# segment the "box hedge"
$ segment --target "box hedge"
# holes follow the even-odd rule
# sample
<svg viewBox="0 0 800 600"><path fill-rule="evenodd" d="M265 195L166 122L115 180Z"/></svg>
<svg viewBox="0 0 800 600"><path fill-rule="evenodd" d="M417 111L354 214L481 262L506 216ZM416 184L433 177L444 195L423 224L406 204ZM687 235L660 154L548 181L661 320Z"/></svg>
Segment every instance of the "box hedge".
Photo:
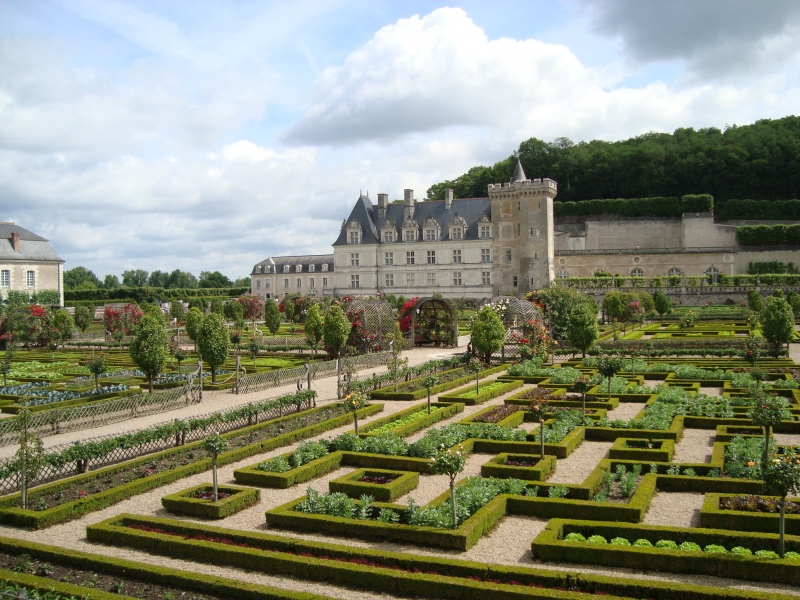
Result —
<svg viewBox="0 0 800 600"><path fill-rule="evenodd" d="M193 496L198 492L206 492L213 491L213 485L204 484L162 497L162 505L170 512L211 519L222 519L260 502L260 491L256 489L230 486L218 486L218 492L230 494L231 495L217 501L200 499Z"/></svg>
<svg viewBox="0 0 800 600"><path fill-rule="evenodd" d="M501 383L489 390L481 392L480 389L476 395L470 397L464 395L474 391L474 386L468 386L461 390L458 390L449 394L443 394L438 397L438 402L457 402L469 405L481 404L491 399L496 398L522 386L523 382L518 380L505 383Z"/></svg>
<svg viewBox="0 0 800 600"><path fill-rule="evenodd" d="M373 496L378 502L390 502L406 494L417 487L419 482L419 472L407 472L384 469L360 469L329 482L329 488L331 492L341 492L353 498L359 498L364 494ZM384 484L364 482L358 480L365 476L374 476L396 477L392 480Z"/></svg>
<svg viewBox="0 0 800 600"><path fill-rule="evenodd" d="M369 393L372 400L398 400L405 401L416 400L427 397L428 391L426 387L412 392L394 392L394 384ZM440 394L441 392L453 389L475 380L475 375L466 375L447 382L441 383L430 388L431 395ZM500 366L489 368L478 373L478 378L484 378L493 374L504 371L508 365L500 365ZM420 384L422 378L418 378L403 383L403 385L407 385L411 383ZM463 366L451 371L463 370ZM448 374L447 370L439 375Z"/></svg>

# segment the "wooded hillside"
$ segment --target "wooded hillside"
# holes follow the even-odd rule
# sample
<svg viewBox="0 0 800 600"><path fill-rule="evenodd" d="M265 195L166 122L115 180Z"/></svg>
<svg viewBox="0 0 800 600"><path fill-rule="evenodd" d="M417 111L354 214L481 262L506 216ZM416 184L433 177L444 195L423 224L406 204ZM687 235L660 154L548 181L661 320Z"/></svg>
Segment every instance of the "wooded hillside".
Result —
<svg viewBox="0 0 800 600"><path fill-rule="evenodd" d="M715 198L716 212L724 211L725 202L730 199L785 200L796 198L800 182L800 117L790 116L780 119L758 121L751 125L727 127L724 131L714 128L699 129L681 128L672 133L650 133L617 142L593 141L576 143L566 138L558 138L551 143L532 138L521 143L517 151L527 176L531 178L549 177L559 183L558 200L562 202L608 198L680 197L687 194L710 194ZM457 178L435 184L428 190L428 199L443 199L445 188L454 187L456 197L487 197L487 184L508 181L516 163L514 155L491 166L476 166Z"/></svg>

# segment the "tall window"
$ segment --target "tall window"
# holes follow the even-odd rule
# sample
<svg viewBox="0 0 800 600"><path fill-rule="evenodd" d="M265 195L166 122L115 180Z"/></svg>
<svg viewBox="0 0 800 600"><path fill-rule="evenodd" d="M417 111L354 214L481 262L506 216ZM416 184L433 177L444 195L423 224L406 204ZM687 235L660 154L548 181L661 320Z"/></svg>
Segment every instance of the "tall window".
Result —
<svg viewBox="0 0 800 600"><path fill-rule="evenodd" d="M436 241L438 236L437 235L437 230L435 229L426 229L426 241Z"/></svg>
<svg viewBox="0 0 800 600"><path fill-rule="evenodd" d="M406 277L407 282L407 286L414 286L415 284L415 274L413 273L408 273Z"/></svg>
<svg viewBox="0 0 800 600"><path fill-rule="evenodd" d="M351 266L360 266L360 257L358 253L352 253L350 254Z"/></svg>
<svg viewBox="0 0 800 600"><path fill-rule="evenodd" d="M670 276L682 276L683 274L682 270L680 268L674 267L669 269L668 274Z"/></svg>
<svg viewBox="0 0 800 600"><path fill-rule="evenodd" d="M394 285L394 275L390 273L386 273L388 274L385 274L385 287L393 287Z"/></svg>
<svg viewBox="0 0 800 600"><path fill-rule="evenodd" d="M302 272L302 265L297 265L296 268L296 272Z"/></svg>
<svg viewBox="0 0 800 600"><path fill-rule="evenodd" d="M487 271L485 271L481 273L481 277L482 285L487 286L491 285L491 272Z"/></svg>
<svg viewBox="0 0 800 600"><path fill-rule="evenodd" d="M323 277L322 280L322 285L323 287L327 287L328 285L328 279L327 277Z"/></svg>
<svg viewBox="0 0 800 600"><path fill-rule="evenodd" d="M506 262L508 263L512 262L512 252L511 250L507 250L506 253Z"/></svg>
<svg viewBox="0 0 800 600"><path fill-rule="evenodd" d="M257 288L261 288L261 281L262 280L258 279L256 281L256 286Z"/></svg>
<svg viewBox="0 0 800 600"><path fill-rule="evenodd" d="M411 242L415 241L416 237L416 231L412 230L406 230L404 236L404 240L407 242Z"/></svg>
<svg viewBox="0 0 800 600"><path fill-rule="evenodd" d="M462 262L462 251L460 250L453 250L453 263L456 264L461 264Z"/></svg>
<svg viewBox="0 0 800 600"><path fill-rule="evenodd" d="M491 237L491 226L487 225L483 225L481 226L480 227L480 232L479 237L482 239L487 239Z"/></svg>
<svg viewBox="0 0 800 600"><path fill-rule="evenodd" d="M451 230L452 234L451 235L451 239L456 240L461 240L463 231L461 227L456 227Z"/></svg>
<svg viewBox="0 0 800 600"><path fill-rule="evenodd" d="M359 275L355 274L351 275L351 283L350 287L353 288L359 288L360 286L360 279Z"/></svg>
<svg viewBox="0 0 800 600"><path fill-rule="evenodd" d="M716 267L712 266L705 270L705 274L707 277L708 283L715 284L719 283L719 276L720 272Z"/></svg>
<svg viewBox="0 0 800 600"><path fill-rule="evenodd" d="M436 264L436 252L432 250L428 250L430 251L427 251L427 264Z"/></svg>
<svg viewBox="0 0 800 600"><path fill-rule="evenodd" d="M569 276L569 272L565 269L559 269L555 276L558 278L568 278Z"/></svg>
<svg viewBox="0 0 800 600"><path fill-rule="evenodd" d="M31 288L35 287L35 271L29 269L26 273L26 283L27 287Z"/></svg>
<svg viewBox="0 0 800 600"><path fill-rule="evenodd" d="M407 265L411 265L415 264L415 252L413 251L408 251L410 252L406 252L406 263Z"/></svg>
<svg viewBox="0 0 800 600"><path fill-rule="evenodd" d="M384 231L383 234L383 242L388 243L390 243L394 241L394 232L390 231Z"/></svg>
<svg viewBox="0 0 800 600"><path fill-rule="evenodd" d="M350 231L349 234L349 243L352 244L358 244L359 242L360 237L360 233L357 231Z"/></svg>
<svg viewBox="0 0 800 600"><path fill-rule="evenodd" d="M311 288L315 287L315 277L314 279L313 277L309 279L309 287Z"/></svg>
<svg viewBox="0 0 800 600"><path fill-rule="evenodd" d="M264 281L264 287L266 288L270 288L271 284L271 281L268 279Z"/></svg>
<svg viewBox="0 0 800 600"><path fill-rule="evenodd" d="M461 272L453 272L453 285L456 286L462 286L462 276Z"/></svg>
<svg viewBox="0 0 800 600"><path fill-rule="evenodd" d="M289 265L284 265L283 270L284 273L288 273L290 270L290 269Z"/></svg>
<svg viewBox="0 0 800 600"><path fill-rule="evenodd" d="M10 270L2 270L0 273L0 287L10 287Z"/></svg>
<svg viewBox="0 0 800 600"><path fill-rule="evenodd" d="M489 249L481 249L481 263L491 263L491 250Z"/></svg>
<svg viewBox="0 0 800 600"><path fill-rule="evenodd" d="M427 273L427 285L430 286L436 286L436 273Z"/></svg>
<svg viewBox="0 0 800 600"><path fill-rule="evenodd" d="M385 265L390 266L394 265L393 254L393 252L386 252L385 255Z"/></svg>
<svg viewBox="0 0 800 600"><path fill-rule="evenodd" d="M296 287L300 288L301 286L302 288L302 280L301 278L297 278L296 281Z"/></svg>
<svg viewBox="0 0 800 600"><path fill-rule="evenodd" d="M323 272L327 272L328 270L328 264L323 264L322 266L322 270Z"/></svg>
<svg viewBox="0 0 800 600"><path fill-rule="evenodd" d="M315 265L311 264L310 266L309 264L309 272L314 272L315 270Z"/></svg>
<svg viewBox="0 0 800 600"><path fill-rule="evenodd" d="M289 287L289 280L288 278L284 278L284 287L287 288Z"/></svg>
<svg viewBox="0 0 800 600"><path fill-rule="evenodd" d="M637 267L633 268L630 272L631 277L643 277L644 273L642 269Z"/></svg>
<svg viewBox="0 0 800 600"><path fill-rule="evenodd" d="M518 285L518 278L517 276L513 276L513 287L517 287Z"/></svg>

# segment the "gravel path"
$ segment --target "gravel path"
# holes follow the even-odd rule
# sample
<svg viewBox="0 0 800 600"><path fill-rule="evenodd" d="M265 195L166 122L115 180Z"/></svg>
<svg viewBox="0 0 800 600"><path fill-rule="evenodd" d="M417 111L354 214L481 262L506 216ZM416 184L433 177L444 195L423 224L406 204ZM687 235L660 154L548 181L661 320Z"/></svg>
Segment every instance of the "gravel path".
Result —
<svg viewBox="0 0 800 600"><path fill-rule="evenodd" d="M596 468L599 461L606 458L612 442L591 442L585 441L568 457L557 461L556 471L548 479L549 483L582 484L588 475Z"/></svg>
<svg viewBox="0 0 800 600"><path fill-rule="evenodd" d="M608 411L607 418L611 420L615 420L620 419L624 421L628 421L636 417L644 408L644 403L633 403L625 402L619 404L617 408Z"/></svg>
<svg viewBox="0 0 800 600"><path fill-rule="evenodd" d="M704 499L704 494L696 493L667 493L657 492L652 499L643 523L649 525L661 525L673 527L699 527L700 513Z"/></svg>
<svg viewBox="0 0 800 600"><path fill-rule="evenodd" d="M676 444L673 456L673 460L679 463L702 463L709 462L712 454L715 435L715 430L684 429L681 440Z"/></svg>

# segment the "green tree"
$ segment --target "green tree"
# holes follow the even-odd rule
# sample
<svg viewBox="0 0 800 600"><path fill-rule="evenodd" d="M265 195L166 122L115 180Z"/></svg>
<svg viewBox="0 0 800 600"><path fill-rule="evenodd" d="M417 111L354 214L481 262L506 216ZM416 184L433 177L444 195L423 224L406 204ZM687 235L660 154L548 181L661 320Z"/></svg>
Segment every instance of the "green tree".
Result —
<svg viewBox="0 0 800 600"><path fill-rule="evenodd" d="M139 269L135 270L127 270L122 273L122 285L125 287L143 287L147 285L148 277L148 272L144 270Z"/></svg>
<svg viewBox="0 0 800 600"><path fill-rule="evenodd" d="M90 373L94 376L96 387L96 389L99 389L99 376L107 371L107 363L102 355L93 358L89 361L87 366Z"/></svg>
<svg viewBox="0 0 800 600"><path fill-rule="evenodd" d="M748 291L748 306L753 312L759 313L764 310L764 304L760 294L757 290L752 289Z"/></svg>
<svg viewBox="0 0 800 600"><path fill-rule="evenodd" d="M167 287L171 289L193 289L198 287L198 280L191 272L184 272L178 269L176 269L170 273Z"/></svg>
<svg viewBox="0 0 800 600"><path fill-rule="evenodd" d="M170 308L170 316L180 322L185 319L186 313L183 303L180 299L172 300Z"/></svg>
<svg viewBox="0 0 800 600"><path fill-rule="evenodd" d="M602 304L603 311L606 317L611 320L618 320L623 316L625 309L624 297L623 297L622 293L613 291L607 293L604 298Z"/></svg>
<svg viewBox="0 0 800 600"><path fill-rule="evenodd" d="M11 361L6 357L0 364L0 374L3 378L3 386L7 386L7 380L9 372L12 370L12 365Z"/></svg>
<svg viewBox="0 0 800 600"><path fill-rule="evenodd" d="M595 312L587 305L582 303L576 305L569 314L569 318L566 333L567 340L577 349L581 351L583 357L585 358L586 352L594 343L598 337L597 317Z"/></svg>
<svg viewBox="0 0 800 600"><path fill-rule="evenodd" d="M90 284L88 289L92 289L100 287L101 283L97 276L92 271L81 266L80 266L64 271L63 278L64 286L66 290L75 290L85 284Z"/></svg>
<svg viewBox="0 0 800 600"><path fill-rule="evenodd" d="M794 315L791 308L785 299L772 296L766 299L766 305L761 318L761 328L763 336L772 347L774 357L778 358L782 344L789 344L794 338Z"/></svg>
<svg viewBox="0 0 800 600"><path fill-rule="evenodd" d="M241 303L235 300L231 300L225 303L223 313L226 319L233 322L238 328L238 324L243 322L244 318L244 309Z"/></svg>
<svg viewBox="0 0 800 600"><path fill-rule="evenodd" d="M169 274L166 272L157 270L149 274L147 285L151 287L167 288L169 284Z"/></svg>
<svg viewBox="0 0 800 600"><path fill-rule="evenodd" d="M228 288L232 286L232 281L218 271L211 272L203 271L200 275L198 284L200 288Z"/></svg>
<svg viewBox="0 0 800 600"><path fill-rule="evenodd" d="M75 327L75 322L72 316L65 310L61 309L62 310L57 310L53 317L52 323L57 332L58 339L63 343L70 338Z"/></svg>
<svg viewBox="0 0 800 600"><path fill-rule="evenodd" d="M800 316L800 295L793 291L790 291L787 295L787 301L792 309L795 317Z"/></svg>
<svg viewBox="0 0 800 600"><path fill-rule="evenodd" d="M428 414L432 413L431 412L431 388L438 384L438 378L434 376L428 375L420 380L420 383L426 388L427 392L427 406Z"/></svg>
<svg viewBox="0 0 800 600"><path fill-rule="evenodd" d="M623 369L624 365L623 361L618 358L605 355L598 358L597 367L598 372L608 380L608 397L610 400L611 394L611 381L614 376Z"/></svg>
<svg viewBox="0 0 800 600"><path fill-rule="evenodd" d="M257 357L260 350L260 346L257 340L253 337L250 342L247 348L253 358L254 366L254 371L257 367Z"/></svg>
<svg viewBox="0 0 800 600"><path fill-rule="evenodd" d="M295 311L295 307L294 303L292 299L284 299L284 309L283 314L286 322L293 325L294 323Z"/></svg>
<svg viewBox="0 0 800 600"><path fill-rule="evenodd" d="M328 350L332 357L339 358L344 350L351 329L351 325L340 305L334 304L328 311L325 317L323 328L323 339Z"/></svg>
<svg viewBox="0 0 800 600"><path fill-rule="evenodd" d="M186 320L185 328L187 335L194 343L196 349L197 347L198 336L204 316L200 309L193 307L188 312Z"/></svg>
<svg viewBox="0 0 800 600"><path fill-rule="evenodd" d="M20 446L15 456L18 467L21 494L20 499L20 505L22 509L28 509L28 489L30 485L36 478L44 465L44 453L42 440L30 431L31 421L31 413L29 409L24 408L18 413L17 422L20 432L19 442Z"/></svg>
<svg viewBox="0 0 800 600"><path fill-rule="evenodd" d="M463 450L460 445L455 449L446 449L442 443L435 456L432 459L434 472L438 474L443 474L449 476L449 482L452 524L452 528L456 529L458 525L457 520L455 487L454 482L459 473L463 471L465 467L466 461Z"/></svg>
<svg viewBox="0 0 800 600"><path fill-rule="evenodd" d="M323 340L324 326L324 320L320 309L317 304L313 304L308 310L304 327L306 337L310 340L314 351L314 355L316 355L318 345Z"/></svg>
<svg viewBox="0 0 800 600"><path fill-rule="evenodd" d="M78 306L75 311L75 315L74 320L76 326L83 332L85 332L91 324L93 320L93 315L89 308L85 306Z"/></svg>
<svg viewBox="0 0 800 600"><path fill-rule="evenodd" d="M227 450L229 446L228 441L215 432L206 437L203 443L203 449L211 456L212 462L212 481L214 502L218 502L218 487L217 464L219 454Z"/></svg>
<svg viewBox="0 0 800 600"><path fill-rule="evenodd" d="M153 394L153 381L163 370L169 356L169 340L163 322L150 314L146 314L140 321L134 331L134 338L129 347L129 352L133 361L145 375L148 381L149 392Z"/></svg>
<svg viewBox="0 0 800 600"><path fill-rule="evenodd" d="M104 278L102 286L105 289L115 289L121 287L119 278L115 275L107 274Z"/></svg>
<svg viewBox="0 0 800 600"><path fill-rule="evenodd" d="M206 308L206 301L199 297L190 297L188 301L188 309L196 308L200 310L204 315ZM222 308L220 303L220 310L219 314L221 314Z"/></svg>
<svg viewBox="0 0 800 600"><path fill-rule="evenodd" d="M582 421L583 425L586 425L586 394L590 388L590 379L586 376L579 376L574 382L572 387L573 391L582 395Z"/></svg>
<svg viewBox="0 0 800 600"><path fill-rule="evenodd" d="M209 312L217 315L224 316L224 305L223 300L217 297L211 300L209 308Z"/></svg>
<svg viewBox="0 0 800 600"><path fill-rule="evenodd" d="M788 403L783 397L767 393L762 388L757 388L751 391L749 415L754 425L763 428L764 434L764 450L762 454L762 473L766 473L769 454L769 440L772 428L780 424L782 420L791 420L792 416Z"/></svg>
<svg viewBox="0 0 800 600"><path fill-rule="evenodd" d="M352 413L354 420L354 425L355 435L359 436L359 430L358 415L357 411L368 405L368 399L365 393L358 392L354 392L347 395L344 400L343 405L345 410Z"/></svg>
<svg viewBox="0 0 800 600"><path fill-rule="evenodd" d="M402 331L398 322L395 321L394 330L386 335L386 343L390 350L391 354L387 367L392 374L396 393L398 390L398 373L408 365L408 359L402 358L402 354L405 348L405 340Z"/></svg>
<svg viewBox="0 0 800 600"><path fill-rule="evenodd" d="M265 304L264 313L265 327L272 333L273 337L277 334L281 324L281 318L278 303L272 300L268 300Z"/></svg>
<svg viewBox="0 0 800 600"><path fill-rule="evenodd" d="M212 382L216 384L216 369L223 364L228 358L230 347L230 337L224 322L220 316L212 313L204 317L201 324L198 332L197 345L203 361L209 365L212 375Z"/></svg>
<svg viewBox="0 0 800 600"><path fill-rule="evenodd" d="M785 510L786 498L789 493L800 491L800 460L793 456L787 456L782 459L776 458L770 461L765 472L764 483L765 493L780 495L779 508L779 556L783 559L785 552Z"/></svg>
<svg viewBox="0 0 800 600"><path fill-rule="evenodd" d="M505 329L499 316L488 306L484 306L478 312L472 324L471 340L473 347L478 353L483 355L484 359L487 364L491 361L491 355L502 347L505 337Z"/></svg>
<svg viewBox="0 0 800 600"><path fill-rule="evenodd" d="M538 298L544 309L545 315L552 328L552 335L558 339L564 339L568 323L569 315L573 307L579 302L585 300L580 300L578 295L573 289L558 287L553 287L545 289L539 290L528 295L529 300Z"/></svg>
<svg viewBox="0 0 800 600"><path fill-rule="evenodd" d="M662 317L671 311L671 303L669 299L664 292L660 290L656 290L653 296L654 305L655 309L659 314Z"/></svg>

